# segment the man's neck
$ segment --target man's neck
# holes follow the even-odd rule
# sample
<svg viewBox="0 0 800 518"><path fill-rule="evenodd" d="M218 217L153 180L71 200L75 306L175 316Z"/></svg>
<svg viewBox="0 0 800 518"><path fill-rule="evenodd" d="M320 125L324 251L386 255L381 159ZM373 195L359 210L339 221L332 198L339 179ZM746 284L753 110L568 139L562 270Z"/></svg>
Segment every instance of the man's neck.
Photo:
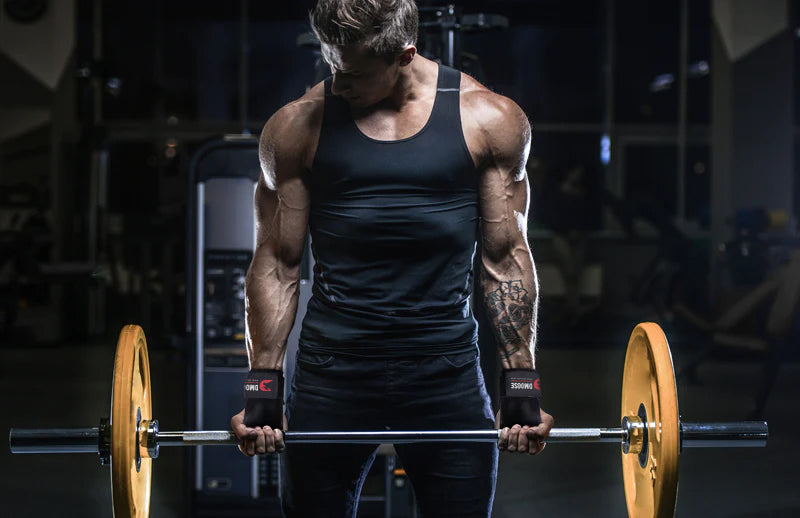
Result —
<svg viewBox="0 0 800 518"><path fill-rule="evenodd" d="M385 100L378 103L378 108L389 109L400 111L409 103L417 100L435 90L435 83L437 79L436 64L422 56L416 55L409 65L400 68L398 79L392 92Z"/></svg>

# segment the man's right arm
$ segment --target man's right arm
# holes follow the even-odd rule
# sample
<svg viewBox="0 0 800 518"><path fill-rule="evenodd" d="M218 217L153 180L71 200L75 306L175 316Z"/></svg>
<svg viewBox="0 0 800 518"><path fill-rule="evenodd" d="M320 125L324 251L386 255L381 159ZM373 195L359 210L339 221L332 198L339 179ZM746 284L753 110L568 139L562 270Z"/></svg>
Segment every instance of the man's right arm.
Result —
<svg viewBox="0 0 800 518"><path fill-rule="evenodd" d="M260 376L271 376L272 382L282 369L287 339L295 321L299 295L300 264L306 237L309 211L309 194L306 180L316 143L321 116L318 103L305 97L280 109L266 124L260 138L259 155L262 172L255 191L256 249L245 281L246 344L250 366L247 385ZM271 402L248 399L247 407L248 421L269 421L250 427L245 424L245 409L231 419L231 426L242 442L240 449L244 454L270 453L283 449L282 389Z"/></svg>
<svg viewBox="0 0 800 518"><path fill-rule="evenodd" d="M302 138L294 138L286 131L299 122L289 119L298 115L296 107L289 105L278 112L267 122L260 138L259 153L262 171L255 193L256 249L246 278L245 293L245 305L247 328L246 343L251 369L263 369L282 370L286 341L294 323L298 301L300 265L308 222L309 196L305 180L305 151Z"/></svg>

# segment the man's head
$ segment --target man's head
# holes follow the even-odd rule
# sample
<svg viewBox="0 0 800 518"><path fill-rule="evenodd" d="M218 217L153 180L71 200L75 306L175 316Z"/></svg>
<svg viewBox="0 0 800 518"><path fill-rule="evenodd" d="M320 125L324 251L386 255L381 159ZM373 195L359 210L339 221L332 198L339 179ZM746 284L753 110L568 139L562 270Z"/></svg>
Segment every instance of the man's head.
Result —
<svg viewBox="0 0 800 518"><path fill-rule="evenodd" d="M319 0L311 15L312 29L320 40L323 55L334 73L333 94L340 95L353 104L368 105L379 101L389 95L397 80L400 67L408 65L415 55L418 29L418 11L414 0Z"/></svg>

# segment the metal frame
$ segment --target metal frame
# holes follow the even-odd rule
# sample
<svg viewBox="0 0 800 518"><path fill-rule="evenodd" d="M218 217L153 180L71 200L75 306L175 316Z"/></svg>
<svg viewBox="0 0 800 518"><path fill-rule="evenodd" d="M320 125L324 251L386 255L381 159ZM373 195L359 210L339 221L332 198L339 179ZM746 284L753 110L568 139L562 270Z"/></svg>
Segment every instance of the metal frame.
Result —
<svg viewBox="0 0 800 518"><path fill-rule="evenodd" d="M221 149L254 148L257 144L257 139L249 135L231 134L209 140L196 151L190 164L188 177L190 197L187 201L188 210L187 215L187 241L191 246L187 248L187 264L196 266L187 268L187 286L192 286L187 291L187 333L194 336L194 365L196 370L193 388L195 398L193 426L201 430L204 426L203 396L204 392L204 373L218 370L213 368L205 369L204 340L202 333L204 323L205 228L205 191L207 178L203 175L198 179L198 165L208 154ZM203 490L202 468L203 462L203 447L196 449L194 488L197 492ZM251 463L251 484L250 493L253 498L258 497L258 458L254 457ZM255 228L252 242L255 246ZM222 173L219 177L231 176Z"/></svg>

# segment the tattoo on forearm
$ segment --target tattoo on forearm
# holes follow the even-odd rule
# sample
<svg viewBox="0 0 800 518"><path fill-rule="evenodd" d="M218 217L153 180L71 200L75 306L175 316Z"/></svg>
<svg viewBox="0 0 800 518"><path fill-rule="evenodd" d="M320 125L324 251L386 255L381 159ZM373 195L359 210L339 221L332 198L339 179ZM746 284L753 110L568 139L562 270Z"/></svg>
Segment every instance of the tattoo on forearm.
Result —
<svg viewBox="0 0 800 518"><path fill-rule="evenodd" d="M521 280L511 280L509 281L501 281L499 287L485 296L485 301L488 315L493 324L498 339L502 358L507 359L520 350L523 345L523 337L519 330L530 328L531 322L533 305L528 293L524 287Z"/></svg>
<svg viewBox="0 0 800 518"><path fill-rule="evenodd" d="M520 346L512 346L500 351L499 355L500 355L501 359L507 360L509 359L516 353L520 350Z"/></svg>

